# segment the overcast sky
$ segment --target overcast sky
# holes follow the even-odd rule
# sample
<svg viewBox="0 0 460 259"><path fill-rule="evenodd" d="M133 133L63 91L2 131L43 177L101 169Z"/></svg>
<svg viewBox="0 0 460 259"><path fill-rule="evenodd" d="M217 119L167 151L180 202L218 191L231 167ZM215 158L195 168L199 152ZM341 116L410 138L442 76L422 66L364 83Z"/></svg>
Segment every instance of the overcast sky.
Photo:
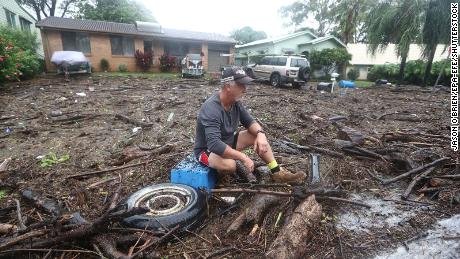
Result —
<svg viewBox="0 0 460 259"><path fill-rule="evenodd" d="M279 8L295 1L293 0L233 0L229 1L215 0L138 0L150 9L157 20L163 27L177 29L207 32L213 32L228 35L233 29L237 29L246 26L250 26L255 30L261 30L266 32L269 37L286 34L293 31L294 28L284 28L282 24L288 22L280 16L278 12Z"/></svg>

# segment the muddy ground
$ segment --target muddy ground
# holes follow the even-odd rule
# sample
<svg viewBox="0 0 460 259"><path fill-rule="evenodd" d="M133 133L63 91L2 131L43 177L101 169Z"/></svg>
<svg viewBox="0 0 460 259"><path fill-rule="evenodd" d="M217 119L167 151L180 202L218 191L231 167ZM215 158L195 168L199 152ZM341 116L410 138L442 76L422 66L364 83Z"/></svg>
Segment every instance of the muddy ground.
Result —
<svg viewBox="0 0 460 259"><path fill-rule="evenodd" d="M15 206L14 198L20 199L26 226L51 217L25 200L19 194L25 189L34 189L60 202L61 206L72 212L79 211L88 221L96 218L106 208L108 199L117 187L120 175L122 179L122 198L151 183L169 182L169 170L192 151L196 114L202 102L218 90L220 85L206 80L121 78L78 76L67 82L60 77L48 76L30 81L9 84L0 91L1 112L0 159L12 158L8 171L1 174L3 195L0 201L1 207ZM338 130L328 119L341 114L347 118L341 124L360 131L367 139L361 147L378 152L396 153L415 167L428 163L441 157L451 157L450 161L435 170L434 175L458 174L458 154L449 149L449 92L439 88L422 88L415 86L382 86L363 89L349 89L342 95L316 91L308 86L297 89L290 87L274 88L261 82L249 87L243 102L250 111L263 125L273 146L278 161L290 170L309 172L308 152L293 154L278 144L285 141L332 150L344 154L344 159L321 154L320 169L323 185L348 191L348 198L370 203L372 210L344 203L322 202L323 214L321 223L313 229L313 238L305 241L309 258L330 258L334 257L355 258L371 257L396 247L427 230L437 221L458 214L460 210L455 198L458 193L458 182L451 183L447 189L423 194L416 193L423 186L417 186L408 201L401 201L399 197L410 181L406 179L383 187L376 178L389 179L409 169L381 159L355 155L341 151L334 143ZM248 226L237 234L227 235L226 229L252 196L245 194L233 208L214 200L210 200L209 215L200 229L155 248L159 256L183 258L262 258L279 231L286 217L275 227L279 211L288 216L297 203L287 200L284 206L271 209L260 224L260 229L252 236L247 236L253 226ZM147 166L139 166L80 179L65 178L75 174L142 162L152 160ZM172 144L171 149L152 156L128 157L127 153L141 148L154 150ZM53 152L59 157L70 156L69 160L42 167L42 157ZM395 132L413 134L413 139L386 141L386 134ZM74 244L60 245L53 248L68 249L79 247L94 251L90 244L80 241ZM54 252L52 256L66 258L95 256L74 252ZM17 224L16 210L2 216L2 222ZM44 252L16 252L15 257L42 257ZM119 118L115 114L121 114L144 124L143 128ZM113 178L95 188L89 188L93 183Z"/></svg>

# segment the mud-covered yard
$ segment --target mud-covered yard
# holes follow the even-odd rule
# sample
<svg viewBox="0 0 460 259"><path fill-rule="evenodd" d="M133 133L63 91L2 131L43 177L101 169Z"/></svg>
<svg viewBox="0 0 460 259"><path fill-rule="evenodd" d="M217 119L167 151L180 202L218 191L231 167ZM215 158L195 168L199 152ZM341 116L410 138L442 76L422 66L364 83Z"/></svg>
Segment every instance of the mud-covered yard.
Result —
<svg viewBox="0 0 460 259"><path fill-rule="evenodd" d="M309 152L320 154L321 185L348 192L346 198L368 204L371 209L343 202L321 201L322 209L321 221L310 230L310 236L303 244L308 252L305 256L315 258L359 258L383 255L402 245L408 249L441 219L452 217L460 212L459 178L438 176L459 174L458 154L449 149L449 92L442 88L422 88L415 86L378 86L330 94L305 87L295 89L291 87L274 88L266 84L258 83L249 87L243 101L252 114L264 127L275 152L277 160L288 169L310 173ZM48 226L44 222L53 221L53 215L22 196L23 190L32 190L40 197L56 201L64 214L78 212L90 223L106 211L121 181L119 200L148 184L169 182L169 172L174 165L192 152L196 114L202 102L220 88L219 84L204 80L182 79L152 79L94 76L73 77L68 83L60 77L49 76L29 81L9 84L0 90L1 109L0 162L12 158L7 168L1 173L1 222L19 227L16 198L20 204L24 224L30 233L32 227L52 230L1 249L0 254L5 257L43 257L52 249L48 256L59 258L98 257L100 253L90 237L62 242L38 250L28 249L33 242L56 236L65 231L56 221ZM263 258L299 201L287 198L281 205L270 208L256 228L251 223L235 233L227 234L227 228L245 207L253 195L240 194L235 205L228 205L215 199L209 199L208 215L200 228L148 248L149 255L172 258ZM444 157L448 158L417 183L406 200L400 199L412 179L421 172L390 184L381 184L387 180ZM345 147L335 140L345 136L337 133L345 127L360 132L364 140L357 147ZM453 258L460 253L457 244L460 232L438 236L440 243L451 242L454 249L437 255L446 258ZM114 236L141 235L133 230L126 230L114 223L111 232ZM73 175L136 164L131 167L79 177ZM3 233L0 242L5 244L21 234L10 232ZM258 175L260 182L270 183L269 177ZM140 240L148 239L152 233L144 232ZM126 255L130 247L118 247ZM289 188L266 188L286 192ZM248 149L248 154L258 161L252 152Z"/></svg>

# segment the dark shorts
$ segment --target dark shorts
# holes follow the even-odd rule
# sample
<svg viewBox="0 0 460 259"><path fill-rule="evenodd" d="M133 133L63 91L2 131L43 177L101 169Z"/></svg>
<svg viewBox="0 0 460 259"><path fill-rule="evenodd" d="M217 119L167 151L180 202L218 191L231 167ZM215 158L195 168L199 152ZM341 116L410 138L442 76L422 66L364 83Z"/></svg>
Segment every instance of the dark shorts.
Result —
<svg viewBox="0 0 460 259"><path fill-rule="evenodd" d="M209 157L211 153L209 150L205 150L201 152L200 152L197 158L197 160L201 163L206 166L209 166ZM234 138L232 144L232 148L235 149L236 149L238 139L239 131L236 131L234 135Z"/></svg>

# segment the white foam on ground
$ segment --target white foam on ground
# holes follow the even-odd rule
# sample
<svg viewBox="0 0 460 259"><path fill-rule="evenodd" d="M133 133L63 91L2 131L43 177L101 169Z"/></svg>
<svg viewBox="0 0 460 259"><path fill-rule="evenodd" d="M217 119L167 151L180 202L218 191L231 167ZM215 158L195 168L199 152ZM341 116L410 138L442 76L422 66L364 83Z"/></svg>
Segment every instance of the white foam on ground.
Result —
<svg viewBox="0 0 460 259"><path fill-rule="evenodd" d="M365 208L357 210L352 210L338 216L337 228L350 230L358 232L368 232L368 228L380 228L397 226L397 224L408 220L416 214L420 208L415 206L415 207L397 204L391 201L386 201L366 196L361 196L354 194L349 198L356 201L361 201L371 206L370 209Z"/></svg>
<svg viewBox="0 0 460 259"><path fill-rule="evenodd" d="M375 259L385 259L408 258L426 259L437 258L449 259L460 258L460 215L456 215L451 218L439 221L438 223L434 225L433 229L428 231L427 236L423 238L408 244L409 251L404 246L398 247L395 251L375 257ZM448 237L458 237L453 239L448 239Z"/></svg>

